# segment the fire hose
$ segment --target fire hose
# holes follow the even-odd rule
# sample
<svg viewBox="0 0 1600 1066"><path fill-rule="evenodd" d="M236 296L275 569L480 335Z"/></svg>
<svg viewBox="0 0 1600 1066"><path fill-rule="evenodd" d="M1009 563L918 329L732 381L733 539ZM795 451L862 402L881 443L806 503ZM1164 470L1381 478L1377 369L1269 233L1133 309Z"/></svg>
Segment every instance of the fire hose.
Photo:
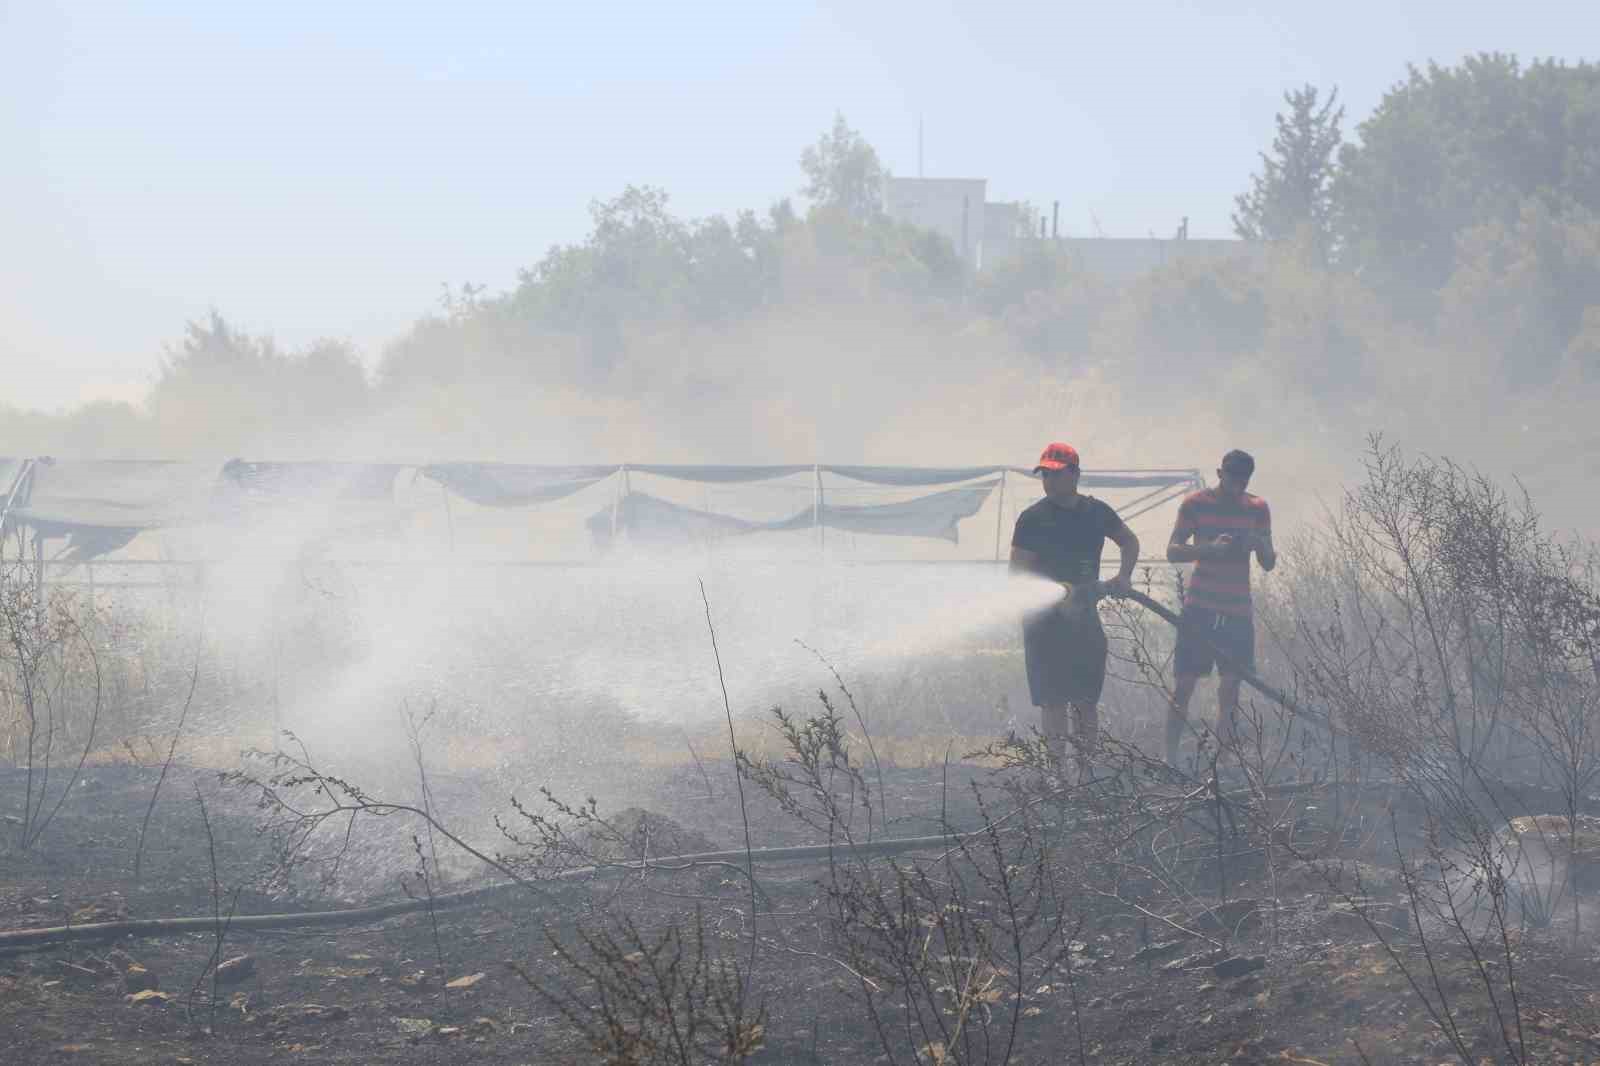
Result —
<svg viewBox="0 0 1600 1066"><path fill-rule="evenodd" d="M1267 698L1286 709L1293 716L1313 724L1337 738L1345 734L1333 726L1326 716L1305 709L1281 690L1267 683L1223 648L1202 629L1192 628L1183 631L1186 639L1198 639L1208 647L1220 669L1229 676L1236 677ZM1055 609L1068 617L1093 613L1100 599L1108 596L1130 600L1148 610L1177 629L1184 629L1181 616L1150 596L1131 588L1117 593L1103 593L1098 585L1077 587L1064 583L1065 595Z"/></svg>
<svg viewBox="0 0 1600 1066"><path fill-rule="evenodd" d="M578 867L534 880L522 879L435 895L366 906L268 914L236 915L230 918L190 917L127 920L0 931L0 953L74 941L113 939L128 936L155 936L188 933L214 933L220 925L231 931L356 925L414 912L467 906L520 889L539 892L552 882L568 882L609 873L669 872L695 864L794 861L824 859L843 851L878 856L907 851L946 848L959 845L965 837L955 834L936 835L860 842L848 845L811 845L745 850L739 849L658 857L648 860Z"/></svg>
<svg viewBox="0 0 1600 1066"><path fill-rule="evenodd" d="M1313 723L1337 736L1341 733L1323 716L1302 708L1285 693L1260 679L1254 672L1246 668L1208 637L1203 631L1192 630L1185 634L1203 640L1211 650L1219 666L1227 669L1230 676L1235 676L1264 696L1283 707L1295 716ZM1144 593L1131 589L1121 595L1147 609L1176 628L1181 628L1181 617L1163 604Z"/></svg>

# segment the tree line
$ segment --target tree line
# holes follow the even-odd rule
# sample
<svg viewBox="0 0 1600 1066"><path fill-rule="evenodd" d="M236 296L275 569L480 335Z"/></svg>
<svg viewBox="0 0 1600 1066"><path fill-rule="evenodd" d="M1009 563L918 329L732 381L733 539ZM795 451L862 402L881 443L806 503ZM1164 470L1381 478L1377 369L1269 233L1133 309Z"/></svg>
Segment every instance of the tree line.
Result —
<svg viewBox="0 0 1600 1066"><path fill-rule="evenodd" d="M143 410L107 404L54 417L0 411L0 442L12 451L166 448L195 437L244 445L309 426L340 424L477 382L579 390L593 396L662 392L668 405L711 390L736 402L751 363L700 358L707 349L739 342L759 362L759 339L820 321L848 345L849 322L893 322L909 354L961 338L960 360L1053 375L1108 374L1160 395L1223 379L1238 385L1223 416L1248 421L1288 382L1311 384L1316 415L1369 419L1362 432L1397 416L1385 399L1423 382L1433 403L1557 388L1566 397L1593 387L1600 365L1600 67L1485 54L1409 70L1347 139L1338 92L1309 85L1286 92L1272 141L1234 204L1233 225L1241 239L1270 243L1269 270L1182 261L1129 283L1100 279L1051 240L1029 240L1015 259L971 278L947 239L891 221L882 211L883 162L843 116L800 156L800 207L787 198L763 210L693 219L674 214L666 191L642 184L590 205L591 229L583 242L552 247L502 293L471 285L445 288L438 306L385 348L370 374L348 344L328 340L291 353L233 328L219 312L192 324L165 353L159 377Z"/></svg>
<svg viewBox="0 0 1600 1066"><path fill-rule="evenodd" d="M1300 240L1317 260L1359 275L1395 311L1425 321L1431 316L1463 337L1486 335L1509 352L1508 371L1519 380L1539 375L1564 355L1592 357L1600 298L1600 65L1541 61L1525 67L1513 56L1483 53L1452 67L1412 68L1358 127L1359 142L1345 143L1336 89L1325 94L1311 84L1285 94L1286 110L1276 116L1276 136L1248 190L1236 198L1235 231L1245 239Z"/></svg>

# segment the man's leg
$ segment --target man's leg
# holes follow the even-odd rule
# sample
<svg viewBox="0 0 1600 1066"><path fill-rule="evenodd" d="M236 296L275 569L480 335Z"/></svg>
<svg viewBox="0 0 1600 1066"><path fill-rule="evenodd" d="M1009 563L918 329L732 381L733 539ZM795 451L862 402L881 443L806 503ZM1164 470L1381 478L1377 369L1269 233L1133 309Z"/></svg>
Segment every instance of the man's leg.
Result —
<svg viewBox="0 0 1600 1066"><path fill-rule="evenodd" d="M1098 753L1098 703L1086 701L1076 701L1071 704L1075 720L1072 740L1079 772L1079 783L1089 780L1093 760Z"/></svg>
<svg viewBox="0 0 1600 1066"><path fill-rule="evenodd" d="M1229 661L1226 666L1219 662L1218 715L1217 733L1224 748L1233 748L1243 741L1239 730L1241 671L1254 671L1254 632L1253 619L1247 616L1224 616L1215 634L1219 646Z"/></svg>
<svg viewBox="0 0 1600 1066"><path fill-rule="evenodd" d="M1179 753L1182 737L1188 727L1188 709L1195 688L1199 679L1197 675L1181 674L1175 679L1175 688L1172 700L1168 707L1166 730L1166 760L1168 765L1176 767L1179 761Z"/></svg>
<svg viewBox="0 0 1600 1066"><path fill-rule="evenodd" d="M1065 704L1041 706L1042 729L1052 770L1058 770L1065 765L1069 738L1069 707Z"/></svg>
<svg viewBox="0 0 1600 1066"><path fill-rule="evenodd" d="M1241 679L1235 676L1224 675L1219 676L1218 695L1218 711L1217 734L1221 745L1226 749L1231 749L1239 741L1238 720Z"/></svg>
<svg viewBox="0 0 1600 1066"><path fill-rule="evenodd" d="M1206 639L1210 614L1195 608L1186 608L1180 620L1174 654L1175 689L1168 711L1166 735L1166 754L1168 766L1178 767L1181 740L1189 726L1188 711L1194 690L1200 678L1209 674L1213 665L1214 653Z"/></svg>

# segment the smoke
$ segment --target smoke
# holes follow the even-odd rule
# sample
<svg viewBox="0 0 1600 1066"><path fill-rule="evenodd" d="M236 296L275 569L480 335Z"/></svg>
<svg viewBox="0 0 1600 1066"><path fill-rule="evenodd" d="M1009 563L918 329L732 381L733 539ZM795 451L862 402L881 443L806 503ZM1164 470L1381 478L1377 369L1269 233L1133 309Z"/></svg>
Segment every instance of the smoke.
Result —
<svg viewBox="0 0 1600 1066"><path fill-rule="evenodd" d="M1372 301L1331 276L1280 263L1252 281L1180 268L1123 288L1064 280L993 315L967 305L799 278L786 301L729 319L627 324L609 369L588 365L579 340L558 338L487 357L454 346L470 336L443 326L407 355L439 373L351 388L346 366L335 364L344 399L321 407L225 378L135 409L0 420L0 446L16 454L426 462L455 459L540 463L847 463L942 466L1031 465L1047 441L1072 441L1090 468L1189 468L1208 477L1223 452L1241 446L1258 458L1253 490L1270 500L1283 545L1337 504L1344 486L1358 482L1368 433L1524 482L1557 528L1594 529L1593 501L1566 490L1587 475L1593 385L1578 379L1508 390L1493 358L1446 347L1378 312ZM736 713L805 702L828 675L801 640L853 681L885 674L975 640L1015 641L1015 618L1052 592L1008 583L994 568L853 565L868 550L834 540L825 566L807 537L766 533L723 548L650 557L634 550L596 568L487 567L475 563L588 557L584 519L610 504L612 486L525 511L472 508L425 481L400 486L401 513L380 529L359 528L331 501L284 509L252 527L146 536L171 557L208 560L205 638L256 679L272 673L271 719L351 759L403 754L398 711L437 709L456 738L475 734L498 746L497 758L527 745L572 767L602 756L608 725L636 719L703 725L722 712L700 584L703 579ZM878 555L929 561L1003 555L1011 518L1039 489L1013 476L1003 513L994 502L963 526L962 545L897 540ZM793 512L799 498L718 490L712 510ZM1160 556L1172 518L1171 504L1135 522L1147 555ZM267 703L251 697L233 725L258 729L268 718ZM1029 337L1067 329L1074 342L1042 351ZM679 502L704 507L711 490L679 489ZM318 364L308 356L292 362L314 387ZM1245 284L1259 304L1214 293ZM1243 333L1227 314L1257 322Z"/></svg>

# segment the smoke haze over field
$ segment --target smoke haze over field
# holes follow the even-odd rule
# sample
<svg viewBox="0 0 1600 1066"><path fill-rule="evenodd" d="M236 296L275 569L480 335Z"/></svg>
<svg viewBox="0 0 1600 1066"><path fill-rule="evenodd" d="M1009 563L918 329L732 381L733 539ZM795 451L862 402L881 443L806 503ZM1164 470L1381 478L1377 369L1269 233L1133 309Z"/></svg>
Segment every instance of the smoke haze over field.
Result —
<svg viewBox="0 0 1600 1066"><path fill-rule="evenodd" d="M1571 488L1591 473L1593 383L1581 374L1513 390L1483 357L1379 323L1353 383L1315 384L1309 363L1321 342L1289 334L1253 350L1198 359L1152 345L1141 324L1117 320L1141 300L1183 295L1197 280L1180 274L1142 290L1110 295L1083 353L1057 362L1027 349L1005 319L923 308L892 298L876 306L798 303L743 319L630 340L624 361L604 380L500 366L438 382L364 389L342 402L316 380L269 397L246 381L172 382L157 391L154 415L103 406L56 418L17 416L0 419L0 452L85 457L247 458L421 462L464 459L563 464L599 462L866 463L950 466L1001 463L1028 466L1046 440L1071 439L1090 468L1197 467L1207 476L1224 450L1244 446L1261 460L1257 483L1286 525L1336 503L1343 485L1357 478L1368 432L1475 465L1499 479L1520 478L1557 525L1593 530L1592 503ZM1296 285L1320 283L1290 263L1257 289L1285 320L1308 314ZM296 389L329 403L324 411L298 398Z"/></svg>
<svg viewBox="0 0 1600 1066"><path fill-rule="evenodd" d="M467 14L442 29L421 16L283 9L238 16L174 5L153 14L11 11L4 77L35 91L7 93L3 121L29 132L33 165L0 178L12 239L0 253L0 355L19 383L0 405L0 455L384 462L1030 465L1047 440L1073 441L1089 468L1212 468L1228 448L1251 450L1280 530L1317 522L1359 477L1371 433L1526 486L1556 529L1600 530L1590 482L1600 438L1600 109L1600 67L1472 52L1481 45L1550 54L1592 13L1450 14L1448 29L1417 25L1373 48L1358 11L1199 23L1187 9L1167 14L1196 32L1136 51L1144 90L1117 93L1135 51L1097 46L1083 65L1040 53L1039 33L995 35L991 15L916 13L926 32L889 31L881 16L798 6L676 20L640 10L620 36L574 13L556 59L527 66L528 16ZM348 608L376 652L307 699L370 708L417 663L465 655L485 606L436 576ZM884 177L912 172L905 133L925 109L933 139L927 172L987 175L990 199L1022 199L1013 255L975 268L953 239L886 214ZM302 595L272 566L330 539L326 517L309 512L247 536L231 528L208 544L230 559L213 592L231 643ZM896 631L907 615L939 616L936 594L820 578L807 610L741 620L741 659L765 665L781 633ZM678 642L645 654L646 640L595 630L578 643L600 655L627 644L641 677L611 680L632 710L684 660L691 562L636 573L618 603L669 583L675 593L625 608ZM1097 217L1111 237L1159 235L1150 269L1119 274L1094 262L1096 243L1036 238L1037 214L1060 197L1069 236ZM745 572L722 601L740 619L773 587ZM194 61L136 73L130 39ZM1004 552L1007 512L996 507L969 553ZM38 413L100 379L120 382L103 402ZM1223 256L1187 257L1188 242L1235 232L1248 239ZM1106 40L1144 34L1145 15L1104 13ZM1159 556L1171 508L1141 520L1146 554ZM807 97L826 54L838 103ZM403 546L430 553L457 533L451 523ZM393 563L404 553L382 537L349 543ZM1041 8L1000 23L1068 29ZM534 581L517 594L537 606L562 597ZM538 629L537 609L498 624ZM1038 490L1014 487L1009 514ZM574 626L593 598L565 606ZM865 655L852 635L835 651Z"/></svg>
<svg viewBox="0 0 1600 1066"><path fill-rule="evenodd" d="M1600 4L1350 0L1344 5L766 2L753 4L0 3L0 802L0 1023L31 1052L189 1056L199 1035L251 1062L289 1049L313 1066L369 1044L397 1061L566 1061L588 1047L609 1061L1349 1061L1573 1061L1600 1045L1592 986L1600 827L1600 97ZM1076 446L1086 507L1029 471L1054 441ZM1234 448L1255 456L1250 498L1199 492ZM109 935L114 914L142 959L54 947Z"/></svg>

